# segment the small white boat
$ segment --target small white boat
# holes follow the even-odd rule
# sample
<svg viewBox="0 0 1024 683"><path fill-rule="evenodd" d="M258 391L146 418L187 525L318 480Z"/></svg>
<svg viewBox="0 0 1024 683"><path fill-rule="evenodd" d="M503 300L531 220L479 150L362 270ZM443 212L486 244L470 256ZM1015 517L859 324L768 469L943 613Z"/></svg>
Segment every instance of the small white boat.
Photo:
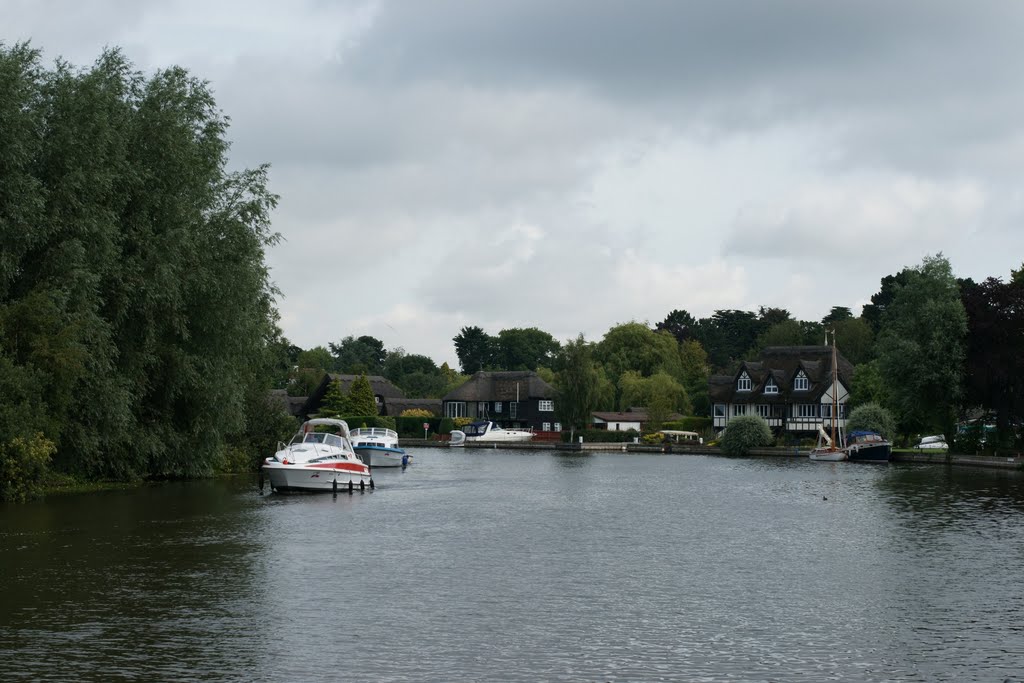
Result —
<svg viewBox="0 0 1024 683"><path fill-rule="evenodd" d="M406 466L411 462L411 458L398 444L398 435L394 430L374 427L375 428L358 428L350 432L350 439L355 453L372 468L377 467L393 467Z"/></svg>
<svg viewBox="0 0 1024 683"><path fill-rule="evenodd" d="M532 430L509 429L502 428L491 421L479 421L465 425L462 430L452 430L450 446L461 446L469 442L524 442L533 439L533 434Z"/></svg>
<svg viewBox="0 0 1024 683"><path fill-rule="evenodd" d="M917 449L948 449L948 445L944 436L940 435L924 436L919 443L913 447Z"/></svg>
<svg viewBox="0 0 1024 683"><path fill-rule="evenodd" d="M275 455L265 459L260 472L268 478L272 491L330 491L353 488L363 490L367 487L374 488L369 466L358 458L350 442L348 427L346 421L330 418L315 418L304 423L298 432L287 445L281 444ZM315 431L316 427L326 428L332 431Z"/></svg>

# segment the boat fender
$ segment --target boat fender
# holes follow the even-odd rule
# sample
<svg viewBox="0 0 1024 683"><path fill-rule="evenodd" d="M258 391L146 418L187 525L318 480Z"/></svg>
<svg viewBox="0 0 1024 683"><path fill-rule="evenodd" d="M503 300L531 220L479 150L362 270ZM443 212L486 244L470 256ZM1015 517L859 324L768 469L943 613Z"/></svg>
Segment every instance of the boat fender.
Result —
<svg viewBox="0 0 1024 683"><path fill-rule="evenodd" d="M336 478L335 478L332 483L332 491L335 496L336 496L338 487L338 483Z"/></svg>
<svg viewBox="0 0 1024 683"><path fill-rule="evenodd" d="M369 481L370 487L370 489L373 490L374 488L374 483L372 478L371 477Z"/></svg>
<svg viewBox="0 0 1024 683"><path fill-rule="evenodd" d="M402 460L401 462L403 467L407 466L409 462L409 457L408 455L404 455L402 456Z"/></svg>
<svg viewBox="0 0 1024 683"><path fill-rule="evenodd" d="M365 491L365 480L362 480L361 478L360 485L360 490L361 492Z"/></svg>
<svg viewBox="0 0 1024 683"><path fill-rule="evenodd" d="M349 493L352 493L354 489L354 484L351 478L348 484L348 489Z"/></svg>

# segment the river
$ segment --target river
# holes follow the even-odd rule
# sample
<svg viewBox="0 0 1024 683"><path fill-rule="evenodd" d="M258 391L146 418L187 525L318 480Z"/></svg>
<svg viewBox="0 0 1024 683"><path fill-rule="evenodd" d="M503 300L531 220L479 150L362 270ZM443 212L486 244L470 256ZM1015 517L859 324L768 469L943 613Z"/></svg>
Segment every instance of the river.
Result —
<svg viewBox="0 0 1024 683"><path fill-rule="evenodd" d="M1024 480L1021 472L899 464L813 463L798 459L631 454L560 454L534 451L414 449L414 463L403 471L375 470L376 490L348 495L259 495L254 477L159 485L0 507L0 680L9 681L616 681L1024 681Z"/></svg>

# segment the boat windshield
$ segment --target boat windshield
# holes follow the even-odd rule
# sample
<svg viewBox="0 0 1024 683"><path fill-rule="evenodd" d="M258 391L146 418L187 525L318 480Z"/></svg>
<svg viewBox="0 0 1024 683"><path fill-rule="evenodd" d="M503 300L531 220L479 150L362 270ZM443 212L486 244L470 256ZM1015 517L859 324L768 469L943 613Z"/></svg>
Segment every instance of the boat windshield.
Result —
<svg viewBox="0 0 1024 683"><path fill-rule="evenodd" d="M322 444L340 448L344 447L342 437L334 434L319 432L304 433L306 434L299 433L291 441L292 445L303 443L318 444Z"/></svg>

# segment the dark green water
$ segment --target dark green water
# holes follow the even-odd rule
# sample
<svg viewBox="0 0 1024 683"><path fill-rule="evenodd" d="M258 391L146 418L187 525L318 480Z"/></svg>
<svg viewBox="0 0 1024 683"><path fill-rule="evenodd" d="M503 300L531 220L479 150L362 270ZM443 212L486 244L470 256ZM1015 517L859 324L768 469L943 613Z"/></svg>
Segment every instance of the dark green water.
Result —
<svg viewBox="0 0 1024 683"><path fill-rule="evenodd" d="M377 491L352 495L258 495L253 479L156 486L130 491L48 499L38 504L0 507L0 681L95 680L150 681L983 681L1024 680L1024 480L1021 473L894 464L883 466L785 460L610 454L571 456L540 452L418 449L407 471L375 471Z"/></svg>

